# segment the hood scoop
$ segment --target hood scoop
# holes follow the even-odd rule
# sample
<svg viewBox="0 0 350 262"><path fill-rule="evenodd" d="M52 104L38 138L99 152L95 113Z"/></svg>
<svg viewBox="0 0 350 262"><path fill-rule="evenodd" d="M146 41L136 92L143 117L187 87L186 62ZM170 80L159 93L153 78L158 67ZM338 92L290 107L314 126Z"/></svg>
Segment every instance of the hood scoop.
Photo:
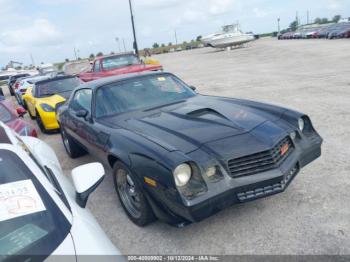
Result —
<svg viewBox="0 0 350 262"><path fill-rule="evenodd" d="M209 120L213 120L213 117L216 118L218 117L221 118L228 120L230 120L222 114L215 110L210 108L200 108L202 109L195 110L186 114L189 116L194 117L204 118Z"/></svg>

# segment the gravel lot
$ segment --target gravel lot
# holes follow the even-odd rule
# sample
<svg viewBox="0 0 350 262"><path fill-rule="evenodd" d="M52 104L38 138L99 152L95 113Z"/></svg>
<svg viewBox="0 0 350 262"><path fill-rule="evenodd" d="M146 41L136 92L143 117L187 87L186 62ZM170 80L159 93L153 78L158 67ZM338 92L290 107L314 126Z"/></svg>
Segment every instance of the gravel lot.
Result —
<svg viewBox="0 0 350 262"><path fill-rule="evenodd" d="M145 228L139 228L129 221L118 201L110 175L90 198L88 206L116 246L125 254L350 254L350 132L350 40L338 40L334 41L318 40L281 41L267 38L256 41L247 48L241 48L230 51L217 51L207 48L157 56L167 70L176 74L192 85L196 86L199 93L252 99L281 105L310 114L316 128L324 139L323 156L304 169L289 187L285 193L246 204L233 206L201 222L179 229L157 222ZM55 150L67 175L78 165L94 161L92 157L88 156L75 160L69 159L65 152L59 135L41 135L41 139L47 141Z"/></svg>

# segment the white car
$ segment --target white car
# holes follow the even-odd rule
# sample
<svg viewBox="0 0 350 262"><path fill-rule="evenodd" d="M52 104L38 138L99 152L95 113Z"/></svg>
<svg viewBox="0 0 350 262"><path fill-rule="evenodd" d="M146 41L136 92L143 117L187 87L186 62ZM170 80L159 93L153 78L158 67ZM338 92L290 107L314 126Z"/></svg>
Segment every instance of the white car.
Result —
<svg viewBox="0 0 350 262"><path fill-rule="evenodd" d="M18 80L18 86L16 82L16 85L14 87L15 97L18 103L18 104L23 106L23 102L22 95L26 93L27 89L33 86L36 82L48 79L50 77L48 76L36 76L32 77L28 77Z"/></svg>
<svg viewBox="0 0 350 262"><path fill-rule="evenodd" d="M104 255L103 262L107 258L111 261L123 260L120 253L107 237L90 212L85 208L88 197L98 186L104 178L104 167L99 163L93 163L78 167L72 170L72 177L75 189L64 175L54 152L47 144L38 139L30 137L20 137L10 129L0 122L0 261L6 260L17 261L15 256L19 255L21 261L34 261L47 259L51 255L66 255L64 261L80 261L80 255Z"/></svg>

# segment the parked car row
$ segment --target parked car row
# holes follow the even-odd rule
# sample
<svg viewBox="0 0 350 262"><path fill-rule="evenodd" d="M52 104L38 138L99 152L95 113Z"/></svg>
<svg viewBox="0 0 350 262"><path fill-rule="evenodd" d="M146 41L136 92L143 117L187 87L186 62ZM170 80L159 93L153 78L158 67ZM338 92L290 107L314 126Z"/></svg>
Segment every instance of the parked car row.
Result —
<svg viewBox="0 0 350 262"><path fill-rule="evenodd" d="M195 88L171 73L163 72L162 65L145 65L131 53L97 58L94 62L92 71L74 76L58 76L27 81L24 85L25 93L18 92L19 99L43 132L59 130L68 157L76 158L89 153L111 171L116 192L123 209L132 222L139 226L144 226L158 219L179 227L199 221L233 204L243 203L284 192L303 167L321 156L322 139L313 126L310 118L305 114L277 106L240 99L200 95ZM1 124L0 129L0 166L15 162L17 170L8 169L11 174L15 172L18 176L0 176L1 186L25 187L39 204L35 206L25 203L30 207L24 215L8 216L1 222L0 239L7 239L17 232L34 232L32 240L14 250L27 254L40 248L49 254L57 251L70 253L73 240L76 254L104 252L114 254L119 253L110 243L98 226L84 226L95 223L85 209L87 198L103 180L104 170L100 164L92 164L74 169L72 173L75 191L65 180L55 154L46 144L34 138L18 136ZM84 239L79 237L79 232L85 232ZM45 241L51 245L40 246ZM62 228L57 235L55 228ZM27 218L34 221L28 225Z"/></svg>
<svg viewBox="0 0 350 262"><path fill-rule="evenodd" d="M75 76L59 76L42 79L30 80L31 86L27 86L25 94L19 99L43 132L57 130L61 132L62 141L68 155L73 158L89 153L113 171L115 187L121 203L126 213L135 224L143 226L158 218L174 225L182 225L200 220L232 204L245 202L283 192L299 171L303 167L320 156L322 140L313 127L310 118L304 114L278 107L250 101L226 98L203 96L195 92L195 88L188 85L171 73L164 73L160 65L144 65L134 54L124 54L96 58L92 71Z"/></svg>
<svg viewBox="0 0 350 262"><path fill-rule="evenodd" d="M320 38L333 39L346 38L350 38L350 23L338 23L336 24L324 25L322 26L304 29L301 29L294 32L287 32L278 36L278 39L282 40L289 39L313 39Z"/></svg>

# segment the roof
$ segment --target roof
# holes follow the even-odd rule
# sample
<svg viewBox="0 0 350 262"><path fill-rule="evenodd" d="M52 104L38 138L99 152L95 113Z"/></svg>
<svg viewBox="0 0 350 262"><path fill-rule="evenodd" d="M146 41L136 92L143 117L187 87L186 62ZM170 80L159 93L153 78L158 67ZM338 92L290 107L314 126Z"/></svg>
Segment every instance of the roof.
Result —
<svg viewBox="0 0 350 262"><path fill-rule="evenodd" d="M96 89L102 86L121 81L140 78L152 75L157 75L172 74L167 72L151 71L146 71L144 72L126 74L114 76L102 78L97 80L85 83L79 86L77 89L83 89L85 88Z"/></svg>
<svg viewBox="0 0 350 262"><path fill-rule="evenodd" d="M108 55L100 56L96 57L95 60L100 60L105 58L114 57L122 56L127 55L132 55L137 56L132 52L124 52L120 53L117 53Z"/></svg>
<svg viewBox="0 0 350 262"><path fill-rule="evenodd" d="M35 82L36 85L41 84L53 82L64 79L74 78L78 78L75 76L70 76L64 75L66 76L58 76L51 78L46 79Z"/></svg>

